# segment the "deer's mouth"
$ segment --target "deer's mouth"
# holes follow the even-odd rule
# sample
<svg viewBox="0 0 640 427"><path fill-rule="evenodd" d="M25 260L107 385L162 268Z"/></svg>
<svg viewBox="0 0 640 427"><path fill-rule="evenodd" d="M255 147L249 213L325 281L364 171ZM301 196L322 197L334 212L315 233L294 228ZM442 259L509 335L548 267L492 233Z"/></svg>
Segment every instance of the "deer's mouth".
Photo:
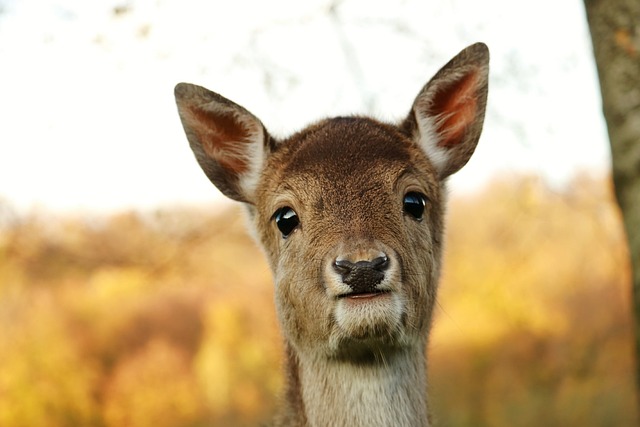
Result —
<svg viewBox="0 0 640 427"><path fill-rule="evenodd" d="M353 292L342 294L338 296L339 299L362 300L366 300L371 299L391 293L387 290L383 290L373 289L375 290L370 290L363 292Z"/></svg>

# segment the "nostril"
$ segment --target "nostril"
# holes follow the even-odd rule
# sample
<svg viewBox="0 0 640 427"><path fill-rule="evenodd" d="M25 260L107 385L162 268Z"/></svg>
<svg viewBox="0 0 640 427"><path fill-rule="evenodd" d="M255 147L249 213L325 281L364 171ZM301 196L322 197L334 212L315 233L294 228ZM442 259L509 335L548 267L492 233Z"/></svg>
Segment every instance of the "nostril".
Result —
<svg viewBox="0 0 640 427"><path fill-rule="evenodd" d="M374 259L370 262L370 267L379 271L383 271L387 269L389 266L389 260L387 256L385 255L380 256Z"/></svg>

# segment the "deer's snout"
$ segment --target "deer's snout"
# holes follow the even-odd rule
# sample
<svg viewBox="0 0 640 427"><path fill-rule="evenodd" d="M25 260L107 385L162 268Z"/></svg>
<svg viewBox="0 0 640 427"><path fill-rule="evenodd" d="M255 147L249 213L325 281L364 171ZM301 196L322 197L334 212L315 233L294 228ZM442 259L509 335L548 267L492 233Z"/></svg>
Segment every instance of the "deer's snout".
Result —
<svg viewBox="0 0 640 427"><path fill-rule="evenodd" d="M371 260L361 260L354 262L344 259L336 259L333 264L333 269L342 277L342 282L350 287L354 293L366 293L379 291L376 286L381 283L385 276L385 272L389 266L389 258L384 254Z"/></svg>

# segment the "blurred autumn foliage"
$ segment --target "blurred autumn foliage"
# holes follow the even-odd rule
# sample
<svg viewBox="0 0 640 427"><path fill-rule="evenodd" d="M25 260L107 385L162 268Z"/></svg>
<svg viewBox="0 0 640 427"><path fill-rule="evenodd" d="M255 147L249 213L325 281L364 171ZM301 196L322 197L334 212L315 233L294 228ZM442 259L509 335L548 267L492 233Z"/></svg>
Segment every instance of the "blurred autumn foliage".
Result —
<svg viewBox="0 0 640 427"><path fill-rule="evenodd" d="M197 209L118 214L110 217L55 217L43 214L13 215L7 205L0 208L0 426L196 427L257 425L272 415L282 383L280 368L281 341L275 317L270 273L260 251L244 231L244 221L238 208L212 214ZM445 265L434 329L430 344L430 397L438 426L633 426L638 422L635 406L628 261L619 217L607 182L583 176L562 191L553 191L533 177L514 177L497 181L478 195L453 198L449 211Z"/></svg>

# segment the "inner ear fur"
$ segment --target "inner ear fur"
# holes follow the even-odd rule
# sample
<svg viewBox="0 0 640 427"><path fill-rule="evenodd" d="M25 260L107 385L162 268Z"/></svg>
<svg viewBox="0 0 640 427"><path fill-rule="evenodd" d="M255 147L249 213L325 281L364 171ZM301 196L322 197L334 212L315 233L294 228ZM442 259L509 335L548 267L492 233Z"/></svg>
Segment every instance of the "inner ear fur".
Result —
<svg viewBox="0 0 640 427"><path fill-rule="evenodd" d="M270 137L260 120L242 107L216 93L199 86L180 82L175 89L175 97L181 121L191 148L199 164L212 183L225 195L235 200L252 204L255 189L263 166Z"/></svg>
<svg viewBox="0 0 640 427"><path fill-rule="evenodd" d="M442 179L456 172L466 164L474 151L481 133L484 120L488 90L489 50L483 43L476 43L463 50L436 73L432 79L426 84L416 98L410 113L401 126L413 135L414 139L424 150L437 170Z"/></svg>

